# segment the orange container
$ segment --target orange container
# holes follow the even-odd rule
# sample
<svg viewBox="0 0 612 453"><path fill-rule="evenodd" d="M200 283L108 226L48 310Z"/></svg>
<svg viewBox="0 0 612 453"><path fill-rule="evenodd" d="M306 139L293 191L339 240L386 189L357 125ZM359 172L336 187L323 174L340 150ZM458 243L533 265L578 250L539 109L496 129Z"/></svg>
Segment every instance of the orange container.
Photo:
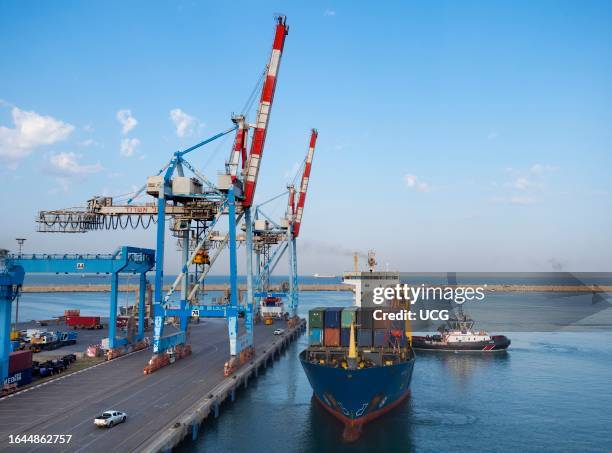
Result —
<svg viewBox="0 0 612 453"><path fill-rule="evenodd" d="M324 342L325 346L329 346L336 347L340 346L340 328L324 328Z"/></svg>

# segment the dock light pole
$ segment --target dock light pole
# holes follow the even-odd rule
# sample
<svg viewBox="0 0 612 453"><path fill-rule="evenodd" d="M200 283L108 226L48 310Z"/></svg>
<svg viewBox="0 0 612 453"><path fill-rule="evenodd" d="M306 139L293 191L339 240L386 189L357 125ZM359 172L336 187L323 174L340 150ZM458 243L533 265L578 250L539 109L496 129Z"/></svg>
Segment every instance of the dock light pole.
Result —
<svg viewBox="0 0 612 453"><path fill-rule="evenodd" d="M15 302L16 302L15 307L16 305L15 318L14 331L17 331L18 327L19 317L19 295L18 293ZM17 243L19 248L19 256L21 257L22 253L22 249L24 244L26 240L26 238L16 238Z"/></svg>

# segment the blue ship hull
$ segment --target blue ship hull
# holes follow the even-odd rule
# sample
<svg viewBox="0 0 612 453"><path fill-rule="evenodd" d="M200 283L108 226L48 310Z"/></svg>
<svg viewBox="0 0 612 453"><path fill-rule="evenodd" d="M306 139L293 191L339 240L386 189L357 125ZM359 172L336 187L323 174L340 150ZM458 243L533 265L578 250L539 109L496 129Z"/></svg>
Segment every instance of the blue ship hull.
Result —
<svg viewBox="0 0 612 453"><path fill-rule="evenodd" d="M306 360L307 349L300 354L300 360L317 400L333 415L342 421L348 429L353 428L359 431L361 425L383 414L399 404L410 394L410 386L414 363L414 355L410 360L389 366L381 366L358 369L350 369L336 368L318 364ZM348 433L345 429L345 439Z"/></svg>

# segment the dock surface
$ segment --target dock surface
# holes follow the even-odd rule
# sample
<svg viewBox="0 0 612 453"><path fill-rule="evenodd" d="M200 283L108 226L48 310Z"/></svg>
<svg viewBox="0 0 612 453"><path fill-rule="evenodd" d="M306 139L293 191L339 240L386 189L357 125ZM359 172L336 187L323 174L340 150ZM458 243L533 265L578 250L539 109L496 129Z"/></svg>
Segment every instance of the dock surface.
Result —
<svg viewBox="0 0 612 453"><path fill-rule="evenodd" d="M188 415L191 408L214 389L232 378L223 377L223 364L230 357L226 321L210 319L190 327L190 342L193 354L149 375L143 375L143 369L153 353L150 348L92 367L71 375L60 375L57 379L21 392L0 401L0 436L3 445L22 451L44 451L50 448L65 451L109 452L114 451L151 451L158 437L172 427L177 418ZM255 325L254 334L257 360L286 342L286 338L272 335L276 328L285 328L285 323L278 322L271 326ZM69 445L30 444L8 445L9 434L72 434L72 439ZM107 430L94 427L93 420L95 416L110 408L128 413L128 421Z"/></svg>

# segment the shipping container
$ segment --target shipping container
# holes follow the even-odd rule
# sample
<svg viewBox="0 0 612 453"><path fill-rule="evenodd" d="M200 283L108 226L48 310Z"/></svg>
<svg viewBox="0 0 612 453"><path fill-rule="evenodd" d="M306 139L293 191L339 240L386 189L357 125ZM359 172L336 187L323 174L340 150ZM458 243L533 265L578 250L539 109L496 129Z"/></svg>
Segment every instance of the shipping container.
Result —
<svg viewBox="0 0 612 453"><path fill-rule="evenodd" d="M387 329L375 329L374 332L373 343L374 347L384 347L388 345L388 337L389 333Z"/></svg>
<svg viewBox="0 0 612 453"><path fill-rule="evenodd" d="M357 333L357 342L359 347L371 347L372 345L372 330L370 329L359 329Z"/></svg>
<svg viewBox="0 0 612 453"><path fill-rule="evenodd" d="M32 350L23 350L11 353L9 357L9 374L14 372L32 367Z"/></svg>
<svg viewBox="0 0 612 453"><path fill-rule="evenodd" d="M359 327L365 329L373 329L373 309L368 307L363 307L359 309L357 317Z"/></svg>
<svg viewBox="0 0 612 453"><path fill-rule="evenodd" d="M351 329L349 328L341 328L341 346L346 347L350 346L350 333Z"/></svg>
<svg viewBox="0 0 612 453"><path fill-rule="evenodd" d="M383 311L376 314L376 318L373 317L373 329L391 329L391 321L386 316L394 310L387 308L383 308L381 309L377 309Z"/></svg>
<svg viewBox="0 0 612 453"><path fill-rule="evenodd" d="M308 323L309 327L318 328L324 328L324 316L325 308L316 308L309 310L309 321Z"/></svg>
<svg viewBox="0 0 612 453"><path fill-rule="evenodd" d="M406 323L406 321L402 320L393 320L395 321L391 321L391 329L394 330L400 330L405 331Z"/></svg>
<svg viewBox="0 0 612 453"><path fill-rule="evenodd" d="M18 387L20 387L31 383L32 377L32 367L12 372L9 372L8 377L4 380L4 384L17 384Z"/></svg>
<svg viewBox="0 0 612 453"><path fill-rule="evenodd" d="M344 308L342 312L341 319L341 328L350 328L351 324L357 325L357 320L356 315L359 307L350 307L348 308Z"/></svg>
<svg viewBox="0 0 612 453"><path fill-rule="evenodd" d="M342 311L342 308L335 307L331 308L326 308L324 318L325 320L325 328L340 328L340 319ZM339 333L338 336L339 339Z"/></svg>
<svg viewBox="0 0 612 453"><path fill-rule="evenodd" d="M10 352L18 351L19 350L21 345L20 341L16 340L10 342Z"/></svg>
<svg viewBox="0 0 612 453"><path fill-rule="evenodd" d="M340 328L332 328L326 327L324 333L324 342L325 346L336 347L340 346Z"/></svg>
<svg viewBox="0 0 612 453"><path fill-rule="evenodd" d="M309 330L309 344L315 346L319 346L323 345L323 330L322 328L314 327L310 327Z"/></svg>
<svg viewBox="0 0 612 453"><path fill-rule="evenodd" d="M66 325L70 327L77 328L98 329L102 328L100 321L100 317L88 316L66 316Z"/></svg>

